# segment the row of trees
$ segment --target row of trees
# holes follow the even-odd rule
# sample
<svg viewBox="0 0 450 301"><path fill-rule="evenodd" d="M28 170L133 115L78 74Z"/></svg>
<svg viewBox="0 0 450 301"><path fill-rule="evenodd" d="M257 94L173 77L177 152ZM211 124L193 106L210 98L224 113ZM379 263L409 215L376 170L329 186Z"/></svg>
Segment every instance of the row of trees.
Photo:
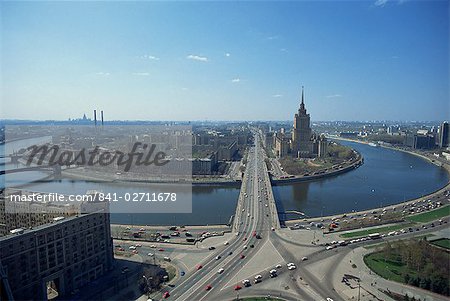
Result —
<svg viewBox="0 0 450 301"><path fill-rule="evenodd" d="M386 259L395 262L405 267L402 277L405 283L445 295L450 296L449 279L450 255L445 251L435 247L429 243L424 239L418 240L413 239L405 241L399 241L394 243L386 242L382 247L381 251Z"/></svg>

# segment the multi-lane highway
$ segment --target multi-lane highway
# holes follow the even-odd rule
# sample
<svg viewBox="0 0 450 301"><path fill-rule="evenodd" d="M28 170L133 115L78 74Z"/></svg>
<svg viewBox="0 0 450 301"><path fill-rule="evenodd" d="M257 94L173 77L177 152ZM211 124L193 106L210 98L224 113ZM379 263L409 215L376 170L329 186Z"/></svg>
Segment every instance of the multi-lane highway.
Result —
<svg viewBox="0 0 450 301"><path fill-rule="evenodd" d="M249 149L246 168L232 227L232 234L228 236L212 250L207 251L207 246L203 245L203 249L192 249L186 252L186 256L197 252L196 258L201 258L193 268L187 269L184 275L174 282L169 291L171 300L231 300L238 296L279 296L287 300L331 300L336 301L344 299L336 289L336 271L343 265L342 260L360 243L326 251L324 245L311 244L313 231L294 231L287 229L281 229L271 185L265 161L266 156L261 146L259 134L255 132L255 145ZM270 270L276 270L276 276L270 274ZM248 281L247 285L243 284L244 279ZM288 268L291 263L296 267ZM261 278L255 282L255 276Z"/></svg>
<svg viewBox="0 0 450 301"><path fill-rule="evenodd" d="M268 202L269 188L262 175L267 174L262 152L259 147L252 147L249 151L246 169L233 225L233 239L225 244L199 263L195 269L187 274L183 280L171 291L171 298L179 300L195 300L212 299L215 292L219 291L220 286L230 281L242 266L257 253L267 239L272 228L278 225L270 223L275 219L269 217L276 216L276 212L272 212L276 205ZM255 139L255 145L259 146L259 138ZM211 290L206 290L206 286L211 286ZM240 284L242 279L236 279ZM219 269L224 269L220 274Z"/></svg>
<svg viewBox="0 0 450 301"><path fill-rule="evenodd" d="M251 147L248 153L247 163L233 225L232 239L217 248L201 261L179 281L170 292L170 298L174 300L225 300L233 298L236 294L269 294L278 295L276 285L271 288L259 288L258 284L254 283L254 276L261 275L262 282L275 282L281 279L289 284L291 290L284 295L285 298L295 300L308 300L312 299L325 300L329 296L334 296L335 300L339 300L338 296L330 289L314 285L314 279L309 279L311 284L307 289L301 287L297 280L301 269L288 270L286 263L297 263L297 259L283 244L283 240L277 234L280 228L280 224L265 161L266 156L260 143L260 137L255 132L255 145ZM251 283L247 288L238 276L250 261L256 261L260 269L247 278ZM273 254L277 254L280 264L277 270L277 277L270 277L270 270L276 268L271 260L267 258L261 258L261 252L268 252L268 249L273 249Z"/></svg>

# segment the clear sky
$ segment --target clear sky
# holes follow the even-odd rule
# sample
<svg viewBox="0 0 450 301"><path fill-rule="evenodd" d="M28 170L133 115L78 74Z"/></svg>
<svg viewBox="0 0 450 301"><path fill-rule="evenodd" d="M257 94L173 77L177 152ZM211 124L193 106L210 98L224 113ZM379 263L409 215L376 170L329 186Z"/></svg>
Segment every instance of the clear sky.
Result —
<svg viewBox="0 0 450 301"><path fill-rule="evenodd" d="M449 1L378 1L212 2L1 2L1 118L34 119L55 119L80 118L85 112L90 118L93 109L104 110L106 119L153 120L290 120L298 108L302 85L305 86L306 106L313 120L437 120L450 119L449 75Z"/></svg>

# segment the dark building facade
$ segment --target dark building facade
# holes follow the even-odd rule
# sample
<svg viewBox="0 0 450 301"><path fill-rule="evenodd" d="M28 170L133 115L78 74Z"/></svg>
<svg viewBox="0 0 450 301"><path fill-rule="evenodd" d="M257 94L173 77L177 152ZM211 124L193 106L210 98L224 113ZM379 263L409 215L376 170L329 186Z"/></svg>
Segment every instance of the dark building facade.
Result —
<svg viewBox="0 0 450 301"><path fill-rule="evenodd" d="M109 214L105 213L82 214L77 217L62 218L50 224L40 226L31 230L23 230L18 234L5 236L0 238L0 266L6 277L1 280L9 286L15 300L47 300L50 292L57 292L57 296L67 296L73 291L82 287L103 275L113 267L113 249L110 228Z"/></svg>
<svg viewBox="0 0 450 301"><path fill-rule="evenodd" d="M445 121L440 125L439 132L439 147L447 147L449 146L450 138L450 134L449 123Z"/></svg>

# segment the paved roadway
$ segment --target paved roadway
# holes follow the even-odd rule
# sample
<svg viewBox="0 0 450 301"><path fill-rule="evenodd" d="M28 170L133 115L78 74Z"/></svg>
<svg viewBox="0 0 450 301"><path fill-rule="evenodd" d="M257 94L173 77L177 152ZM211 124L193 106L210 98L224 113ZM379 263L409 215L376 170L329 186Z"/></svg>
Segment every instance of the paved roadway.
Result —
<svg viewBox="0 0 450 301"><path fill-rule="evenodd" d="M178 284L170 293L172 298L176 300L193 300L214 299L213 294L222 283L233 277L236 273L261 247L268 238L268 234L272 226L266 217L271 215L270 211L274 206L264 206L267 201L263 202L264 193L270 188L266 187L267 182L262 180L260 175L264 173L265 167L261 148L257 147L252 147L249 152L248 160L234 221L233 229L234 239L229 244L219 248L199 264L203 268L188 272L182 282ZM205 292L206 285L211 285L214 289ZM252 233L260 234L262 238L258 240ZM219 275L217 271L221 268L224 268L224 272ZM259 140L257 137L255 145L259 146ZM216 256L221 256L221 259L216 260ZM246 257L241 259L241 254ZM249 247L254 244L254 248ZM243 246L247 246L246 250Z"/></svg>
<svg viewBox="0 0 450 301"><path fill-rule="evenodd" d="M255 134L255 145L250 149L245 172L235 216L233 227L233 237L227 245L222 245L208 255L205 259L198 263L203 268L195 268L187 273L175 286L170 292L170 300L224 300L231 299L238 294L245 295L252 294L281 295L277 283L283 282L290 290L282 293L284 297L290 300L324 300L331 296L335 300L340 300L339 296L331 289L315 285L316 279L306 271L300 268L292 271L287 271L286 262L298 262L297 258L283 245L284 241L277 235L280 225L267 169L265 162L266 156L260 144L260 136ZM247 288L242 285L242 279L237 278L240 273L244 273L250 263L256 261L260 269L250 277L245 277L253 282L254 276L260 273L263 277L263 282L266 286L252 283L251 287ZM268 252L268 248L279 257L283 267L277 271L279 276L273 279L269 278L268 271L274 267L273 262L268 258L263 258L257 253ZM300 277L310 283L305 289L299 282ZM238 291L233 290L236 285L241 285L242 289ZM224 269L222 274L217 273L220 268ZM206 290L207 285L211 286L211 290ZM261 239L255 238L256 234L260 235ZM221 256L218 260L216 256Z"/></svg>
<svg viewBox="0 0 450 301"><path fill-rule="evenodd" d="M170 291L170 300L231 300L238 296L279 296L287 300L306 300L323 301L331 299L335 301L344 300L342 286L336 279L340 277L344 259L358 247L371 241L358 243L325 251L325 245L311 245L313 231L293 231L286 229L281 229L265 162L266 156L260 144L260 137L255 133L255 145L250 149L232 230L232 234L228 236L226 244L220 243L213 251L198 250L198 259L202 253L205 257L199 261L200 269L192 268L176 281ZM269 278L269 271L277 264L281 264L281 268L277 269L278 277ZM262 274L262 282L257 284L253 283L254 276ZM286 265L290 261L298 267L290 272ZM249 279L253 284L249 287L244 287L242 279ZM237 284L243 288L237 291L234 289ZM303 262L301 256L308 256L308 260ZM254 233L260 235L261 239L254 238ZM186 252L191 254L196 253L196 249ZM408 238L416 233L402 235ZM221 274L217 273L220 268L224 270ZM321 230L315 230L321 234ZM208 285L211 289L207 290Z"/></svg>

